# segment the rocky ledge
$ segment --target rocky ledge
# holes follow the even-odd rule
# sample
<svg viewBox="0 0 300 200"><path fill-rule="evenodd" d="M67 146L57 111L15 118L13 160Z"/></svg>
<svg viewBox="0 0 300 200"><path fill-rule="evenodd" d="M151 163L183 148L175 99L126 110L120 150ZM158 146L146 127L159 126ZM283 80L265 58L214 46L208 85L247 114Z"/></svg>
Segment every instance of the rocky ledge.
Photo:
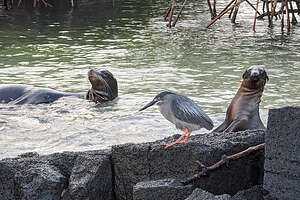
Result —
<svg viewBox="0 0 300 200"><path fill-rule="evenodd" d="M27 153L14 158L0 160L0 200L7 200L72 200L145 200L150 199L167 200L228 199L281 199L297 199L300 195L299 187L300 183L300 156L300 140L300 108L287 107L287 108L269 110L268 131L258 130L226 134L220 133L216 134L210 133L203 135L193 135L188 144L179 144L167 149L162 145L174 139L172 137L150 143L117 145L107 150L102 150L82 152L65 152L42 156L36 153ZM207 166L217 163L224 155L231 155L247 149L249 147L263 143L266 137L266 156L264 150L255 151L247 156L230 162L214 171L207 176L198 179L187 185L183 185L182 181L200 171L199 164L194 161L198 160Z"/></svg>

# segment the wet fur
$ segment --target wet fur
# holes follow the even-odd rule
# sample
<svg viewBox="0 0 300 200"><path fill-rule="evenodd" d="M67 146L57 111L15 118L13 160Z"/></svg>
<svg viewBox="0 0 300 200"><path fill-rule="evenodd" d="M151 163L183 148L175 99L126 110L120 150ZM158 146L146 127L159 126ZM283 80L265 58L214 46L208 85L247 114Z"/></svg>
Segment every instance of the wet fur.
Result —
<svg viewBox="0 0 300 200"><path fill-rule="evenodd" d="M23 104L34 104L51 103L57 100L62 97L71 96L81 98L85 98L92 101L96 103L101 103L113 100L115 98L118 96L118 88L117 81L109 71L105 70L90 70L94 73L93 80L90 80L92 85L91 89L88 90L87 94L78 94L59 92L51 89L45 88L39 88L26 85L6 85L0 86L0 103L18 104L22 105Z"/></svg>
<svg viewBox="0 0 300 200"><path fill-rule="evenodd" d="M93 101L97 103L102 103L113 100L114 99L118 96L118 88L117 81L114 77L110 72L106 70L102 70L103 71L93 71L93 75L92 76L99 82L101 82L101 84L97 84L96 88L93 83L93 79L90 79L91 85L92 83L92 88L88 90L86 97L86 99ZM104 77L103 72L105 71L106 75Z"/></svg>
<svg viewBox="0 0 300 200"><path fill-rule="evenodd" d="M232 132L243 131L249 129L266 129L262 122L260 118L259 111L259 106L266 82L268 81L268 77L265 71L261 68L254 68L259 69L259 75L255 77L251 76L253 68L249 68L243 75L243 80L240 87L231 102L227 109L225 121L212 132Z"/></svg>

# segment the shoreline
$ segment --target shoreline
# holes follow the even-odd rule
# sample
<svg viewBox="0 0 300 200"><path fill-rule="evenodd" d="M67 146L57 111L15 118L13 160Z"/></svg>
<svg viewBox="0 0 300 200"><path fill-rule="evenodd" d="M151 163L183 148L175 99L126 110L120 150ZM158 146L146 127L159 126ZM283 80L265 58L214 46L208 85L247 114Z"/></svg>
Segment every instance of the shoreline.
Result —
<svg viewBox="0 0 300 200"><path fill-rule="evenodd" d="M8 158L0 160L0 199L94 199L118 200L124 199L133 200L158 198L162 200L173 199L182 199L195 200L201 195L211 196L211 199L222 197L224 199L236 199L244 195L256 194L265 199L264 190L268 191L267 195L281 199L295 199L300 193L298 186L300 182L298 161L299 157L299 133L300 107L286 107L284 108L270 110L267 130L250 130L227 134L222 133L198 135L191 136L189 143L176 145L171 148L165 149L164 145L174 138L170 137L158 141L135 144L131 143L115 145L110 149L79 152L64 152L41 156L33 152L22 154L15 158ZM223 155L231 155L243 151L249 147L266 142L266 150L258 150L245 157L232 161L227 166L223 165L208 176L197 180L187 185L181 185L182 181L200 171L198 164L194 161L198 160L209 166L219 161Z"/></svg>

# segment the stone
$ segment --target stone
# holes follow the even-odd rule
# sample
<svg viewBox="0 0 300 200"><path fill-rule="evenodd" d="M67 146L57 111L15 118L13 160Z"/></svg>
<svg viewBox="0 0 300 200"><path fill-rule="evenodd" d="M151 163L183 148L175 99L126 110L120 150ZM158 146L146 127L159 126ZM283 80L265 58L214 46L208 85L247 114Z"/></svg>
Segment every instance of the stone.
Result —
<svg viewBox="0 0 300 200"><path fill-rule="evenodd" d="M11 200L15 200L14 193L15 193L14 189L15 190L14 176L15 172L14 168L12 168L5 163L4 163L0 161L0 199L4 199L3 200L7 199Z"/></svg>
<svg viewBox="0 0 300 200"><path fill-rule="evenodd" d="M136 200L152 200L156 199L167 200L177 200L184 199L191 194L193 190L193 186L192 185L188 185L184 186L179 180L171 179L163 179L161 180L160 180L140 182L135 185L133 189L133 199Z"/></svg>
<svg viewBox="0 0 300 200"><path fill-rule="evenodd" d="M278 109L269 109L268 124L266 133L265 158L265 167L264 188L270 192L270 196L280 199L292 200L299 199L300 195L300 146L300 107L286 107Z"/></svg>
<svg viewBox="0 0 300 200"><path fill-rule="evenodd" d="M70 176L68 188L63 192L62 200L109 200L114 199L113 192L113 178L111 160L111 154L110 150L99 150L95 151L79 152L75 160Z"/></svg>
<svg viewBox="0 0 300 200"><path fill-rule="evenodd" d="M132 199L133 186L139 182L150 180L149 173L150 175L150 169L148 157L148 153L150 149L150 145L144 144L132 144L126 143L128 144L119 145L112 148L112 161L114 166L114 170L115 188L114 188L116 195L116 199L121 200L121 199L128 200ZM164 177L167 178L169 177Z"/></svg>
<svg viewBox="0 0 300 200"><path fill-rule="evenodd" d="M60 153L55 153L47 155L40 156L40 159L47 162L51 165L54 166L59 169L62 174L69 179L71 173L76 159L78 155L78 152L62 152Z"/></svg>
<svg viewBox="0 0 300 200"><path fill-rule="evenodd" d="M240 191L231 198L230 200L264 200L263 189L262 185L257 185L248 189Z"/></svg>
<svg viewBox="0 0 300 200"><path fill-rule="evenodd" d="M230 200L230 198L231 196L227 194L219 195L217 195L217 196L213 194L203 190L199 188L196 188L191 195L187 198L184 200Z"/></svg>
<svg viewBox="0 0 300 200"><path fill-rule="evenodd" d="M4 159L0 161L0 199L19 200L69 200L73 199L80 200L111 200L115 199L113 189L113 176L111 160L111 150L96 150L98 151L76 152L64 152L41 156L36 153L29 153L23 154L15 158Z"/></svg>
<svg viewBox="0 0 300 200"><path fill-rule="evenodd" d="M115 179L115 188L116 198L120 200L133 200L133 187L139 182L169 178L178 179L185 179L192 176L199 171L199 165L194 161L199 160L204 164L209 166L219 161L224 154L231 155L247 149L248 147L264 143L264 130L251 130L247 131L227 134L219 133L213 133L191 136L188 144L178 144L172 147L166 149L164 144L171 143L170 138L150 143L116 145L112 147L112 159L114 167ZM241 190L248 188L255 185L262 184L263 178L264 151L260 150L251 154L245 158L243 158L230 162L228 167L225 165L216 170L207 177L204 177L194 182L194 185L216 195L221 194L234 194Z"/></svg>
<svg viewBox="0 0 300 200"><path fill-rule="evenodd" d="M59 200L62 192L67 182L67 180L59 171L56 167L49 165L49 163L45 161L42 161L37 153L26 153L28 154L23 154L15 158L4 159L0 161L0 175L1 185L0 189L4 190L0 192L1 196L1 199L13 199L20 200L18 199L31 200ZM5 181L8 180L7 187Z"/></svg>

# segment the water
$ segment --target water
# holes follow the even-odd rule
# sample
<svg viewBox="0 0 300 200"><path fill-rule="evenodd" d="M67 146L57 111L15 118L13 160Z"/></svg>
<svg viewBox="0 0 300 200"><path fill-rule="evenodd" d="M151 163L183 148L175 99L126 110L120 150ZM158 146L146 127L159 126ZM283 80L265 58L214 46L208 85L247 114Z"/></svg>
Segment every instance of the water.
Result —
<svg viewBox="0 0 300 200"><path fill-rule="evenodd" d="M188 96L197 102L213 120L216 127L224 119L227 106L239 86L244 70L253 65L259 65L266 69L270 79L266 86L260 107L262 119L266 125L268 109L286 106L300 106L300 88L299 84L300 66L300 26L294 26L290 33L281 33L278 21L274 29L267 29L267 20L257 22L256 34L252 32L253 11L242 5L237 20L238 24L232 25L225 16L208 30L204 28L210 18L206 2L193 1L189 2L176 28L168 29L161 17L169 3L165 1L115 1L114 7L110 0L88 3L82 3L79 7L66 11L36 10L32 12L15 9L9 12L0 11L0 84L18 83L51 88L61 91L85 93L90 86L87 76L88 70L92 68L106 68L114 74L119 84L119 99L101 106L85 100L73 98L65 98L49 105L26 105L20 106L0 105L0 158L13 156L30 151L36 151L42 154L65 151L79 151L106 148L112 145L130 142L139 142L152 141L180 133L175 127L161 116L156 107L150 108L140 113L136 112L161 91L168 90ZM208 133L205 129L193 132L193 134Z"/></svg>

